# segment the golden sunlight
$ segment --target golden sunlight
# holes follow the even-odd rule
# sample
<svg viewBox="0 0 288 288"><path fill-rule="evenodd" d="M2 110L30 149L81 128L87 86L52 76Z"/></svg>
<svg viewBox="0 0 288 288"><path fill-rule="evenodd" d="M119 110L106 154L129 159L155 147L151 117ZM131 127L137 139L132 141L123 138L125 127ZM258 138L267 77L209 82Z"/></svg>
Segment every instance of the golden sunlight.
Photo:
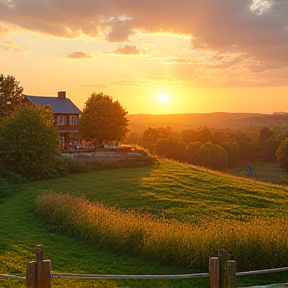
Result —
<svg viewBox="0 0 288 288"><path fill-rule="evenodd" d="M169 96L166 94L163 93L158 96L158 101L163 104L165 104L169 102Z"/></svg>

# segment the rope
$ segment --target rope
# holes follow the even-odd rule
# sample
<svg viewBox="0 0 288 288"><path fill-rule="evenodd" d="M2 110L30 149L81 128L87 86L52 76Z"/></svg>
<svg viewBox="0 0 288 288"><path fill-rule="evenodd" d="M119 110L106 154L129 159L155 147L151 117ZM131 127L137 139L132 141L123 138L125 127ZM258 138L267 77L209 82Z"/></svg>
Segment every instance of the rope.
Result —
<svg viewBox="0 0 288 288"><path fill-rule="evenodd" d="M51 273L51 277L56 278L88 278L117 279L188 279L186 278L195 279L209 279L209 273L186 274L172 275L120 275L98 274L84 274L62 273ZM260 270L243 272L237 272L235 276L240 276L255 275L273 273L279 272L288 271L288 267L280 267L282 268L277 268ZM9 279L22 280L26 280L26 277L13 275L0 274L0 278Z"/></svg>
<svg viewBox="0 0 288 288"><path fill-rule="evenodd" d="M185 279L189 278L200 279L208 279L209 277L209 273L188 274L172 275L120 275L90 274L82 274L62 273L51 273L52 278L94 278L115 279Z"/></svg>
<svg viewBox="0 0 288 288"><path fill-rule="evenodd" d="M282 267L280 268L276 268L260 270L252 271L242 272L238 272L237 271L236 276L240 276L255 275L263 274L274 273L279 272L288 271L288 267Z"/></svg>
<svg viewBox="0 0 288 288"><path fill-rule="evenodd" d="M26 277L21 276L9 275L4 274L0 274L0 278L9 279L24 280L26 280Z"/></svg>

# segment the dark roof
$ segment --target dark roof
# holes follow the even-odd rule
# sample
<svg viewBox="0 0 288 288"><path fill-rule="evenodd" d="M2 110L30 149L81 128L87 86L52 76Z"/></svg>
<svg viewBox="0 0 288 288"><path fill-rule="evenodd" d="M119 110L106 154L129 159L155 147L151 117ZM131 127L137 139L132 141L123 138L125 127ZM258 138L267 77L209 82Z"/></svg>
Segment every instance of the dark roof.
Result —
<svg viewBox="0 0 288 288"><path fill-rule="evenodd" d="M50 105L51 107L51 112L55 114L57 113L68 114L81 114L81 110L76 107L71 100L67 98L63 99L59 99L58 97L52 97L32 96L26 95L26 96L29 100L31 102L36 105L41 106Z"/></svg>

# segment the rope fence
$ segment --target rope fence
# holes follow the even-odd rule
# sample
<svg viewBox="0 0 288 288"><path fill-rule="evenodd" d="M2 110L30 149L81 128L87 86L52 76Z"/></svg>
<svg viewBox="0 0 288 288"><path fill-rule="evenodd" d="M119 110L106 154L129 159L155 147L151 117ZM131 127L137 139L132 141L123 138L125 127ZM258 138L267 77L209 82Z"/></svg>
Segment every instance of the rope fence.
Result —
<svg viewBox="0 0 288 288"><path fill-rule="evenodd" d="M51 277L54 278L75 278L100 279L98 278L107 279L189 279L209 279L209 273L188 274L170 275L121 275L89 274L83 274L61 273L51 273Z"/></svg>
<svg viewBox="0 0 288 288"><path fill-rule="evenodd" d="M50 288L51 278L65 278L98 279L210 279L210 288L236 288L236 276L245 276L275 273L288 271L288 267L285 267L243 272L236 272L236 261L232 260L228 260L228 252L223 249L218 251L218 257L209 257L209 273L182 274L172 275L120 275L98 274L85 274L63 273L51 273L52 264L50 260L43 260L43 252L42 245L40 244L36 246L36 256L37 260L28 263L26 277L4 274L0 274L0 279L17 280L26 280L27 288Z"/></svg>

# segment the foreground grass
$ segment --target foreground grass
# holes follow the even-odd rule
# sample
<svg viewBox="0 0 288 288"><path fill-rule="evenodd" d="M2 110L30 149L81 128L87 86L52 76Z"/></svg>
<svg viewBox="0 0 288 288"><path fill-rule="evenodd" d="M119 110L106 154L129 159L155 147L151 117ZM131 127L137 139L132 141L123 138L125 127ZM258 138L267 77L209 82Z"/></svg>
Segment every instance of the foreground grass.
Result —
<svg viewBox="0 0 288 288"><path fill-rule="evenodd" d="M174 219L170 220L154 217L150 214L141 214L132 210L124 212L118 209L110 208L98 203L91 203L83 197L74 197L68 194L51 192L39 195L37 201L37 212L46 222L54 224L66 234L81 239L87 240L95 245L117 252L124 252L160 262L164 264L174 263L175 266L190 267L195 271L208 271L207 255L213 255L220 249L225 247L236 261L239 270L251 270L264 269L268 267L279 267L287 265L288 251L288 226L288 219L262 219L256 218L248 221L222 220L204 222L200 224L180 222Z"/></svg>
<svg viewBox="0 0 288 288"><path fill-rule="evenodd" d="M36 197L45 191L52 190L61 193L69 193L76 196L84 196L92 202L101 202L108 206L116 206L122 209L134 209L151 213L160 217L172 218L191 223L197 223L214 219L233 219L259 217L286 217L288 208L287 190L283 187L265 184L252 180L247 180L195 168L190 166L164 161L160 165L138 168L99 171L53 180L30 183L22 186L22 191L0 203L0 274L5 273L19 275L25 275L27 261L35 260L34 252L36 244L43 243L46 252L44 258L52 260L53 271L58 272L118 274L162 274L193 273L190 268L185 269L173 267L173 263L165 266L135 257L117 254L91 246L89 243L81 242L62 234L52 225L46 224L34 215ZM165 280L161 281L143 280L105 280L85 281L69 283L65 280L53 280L53 287L194 287L208 287L207 280ZM257 278L239 278L240 283L250 283L261 284L277 282L285 282L288 276L285 272L270 276L257 276ZM0 287L9 287L6 281L0 279ZM206 255L208 262L208 257L213 255ZM14 285L24 285L20 283Z"/></svg>
<svg viewBox="0 0 288 288"><path fill-rule="evenodd" d="M0 274L8 274L25 276L27 262L35 260L35 246L41 242L44 246L44 258L52 260L52 272L112 274L160 274L191 273L190 269L179 269L172 266L164 266L150 261L146 261L138 257L133 257L123 254L116 254L107 250L99 249L91 245L85 241L81 242L71 237L65 236L57 231L54 226L47 225L35 216L34 209L35 201L37 193L28 191L24 191L7 199L0 204ZM53 287L65 287L69 288L86 287L168 287L191 287L191 281L187 280L171 280L156 281L150 280L146 281L140 280L85 280L53 279ZM0 287L13 287L12 285L16 285L15 287L27 287L20 281L11 280L7 281L0 279Z"/></svg>

